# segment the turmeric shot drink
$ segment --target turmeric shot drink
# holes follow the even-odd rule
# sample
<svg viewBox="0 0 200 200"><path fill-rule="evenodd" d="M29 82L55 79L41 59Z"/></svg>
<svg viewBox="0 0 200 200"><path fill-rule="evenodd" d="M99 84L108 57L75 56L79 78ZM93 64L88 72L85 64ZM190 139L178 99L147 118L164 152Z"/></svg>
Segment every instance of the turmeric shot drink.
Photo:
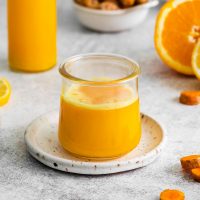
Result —
<svg viewBox="0 0 200 200"><path fill-rule="evenodd" d="M56 0L7 0L8 22L8 58L11 69L19 71L32 72L38 72L50 69L51 67L55 66L56 62Z"/></svg>
<svg viewBox="0 0 200 200"><path fill-rule="evenodd" d="M139 144L141 136L141 127L138 92L137 86L139 71L139 67L136 63L129 59L124 57L111 54L88 54L69 58L60 68L60 72L63 77L63 84L61 96L60 115L58 136L60 143L64 149L78 157L83 157L91 159L97 159L102 160L115 158L123 155L131 151Z"/></svg>

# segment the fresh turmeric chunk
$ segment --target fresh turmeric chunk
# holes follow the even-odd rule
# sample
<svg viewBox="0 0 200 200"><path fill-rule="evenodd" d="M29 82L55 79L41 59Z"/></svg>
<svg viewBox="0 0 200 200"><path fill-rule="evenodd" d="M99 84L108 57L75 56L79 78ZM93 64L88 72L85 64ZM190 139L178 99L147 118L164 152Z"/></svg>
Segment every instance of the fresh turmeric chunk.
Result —
<svg viewBox="0 0 200 200"><path fill-rule="evenodd" d="M84 5L83 0L75 0L75 2L81 5L83 5L83 3Z"/></svg>
<svg viewBox="0 0 200 200"><path fill-rule="evenodd" d="M189 155L191 156L187 156L182 158L181 159L180 161L183 169L189 172L191 170L196 168L200 168L200 155Z"/></svg>
<svg viewBox="0 0 200 200"><path fill-rule="evenodd" d="M98 0L83 0L83 5L85 5L85 6L90 8L97 9L99 8L100 4Z"/></svg>
<svg viewBox="0 0 200 200"><path fill-rule="evenodd" d="M129 7L134 5L135 1L136 0L120 0L121 4L125 7Z"/></svg>
<svg viewBox="0 0 200 200"><path fill-rule="evenodd" d="M119 0L98 0L102 3L103 2L113 2L111 3L119 4Z"/></svg>
<svg viewBox="0 0 200 200"><path fill-rule="evenodd" d="M147 0L136 0L136 3L139 4L147 3L149 1Z"/></svg>
<svg viewBox="0 0 200 200"><path fill-rule="evenodd" d="M178 190L172 190L166 189L168 190L164 190L160 195L160 200L184 200L185 198L185 197L184 193Z"/></svg>
<svg viewBox="0 0 200 200"><path fill-rule="evenodd" d="M196 105L200 104L200 91L185 91L181 93L180 97L179 101L180 99L180 103L188 105Z"/></svg>
<svg viewBox="0 0 200 200"><path fill-rule="evenodd" d="M100 8L103 10L116 10L120 9L117 3L117 2L112 1L114 2L110 1L106 1L100 4Z"/></svg>
<svg viewBox="0 0 200 200"><path fill-rule="evenodd" d="M200 182L200 168L196 168L191 170L191 174L193 178L193 179L199 182Z"/></svg>

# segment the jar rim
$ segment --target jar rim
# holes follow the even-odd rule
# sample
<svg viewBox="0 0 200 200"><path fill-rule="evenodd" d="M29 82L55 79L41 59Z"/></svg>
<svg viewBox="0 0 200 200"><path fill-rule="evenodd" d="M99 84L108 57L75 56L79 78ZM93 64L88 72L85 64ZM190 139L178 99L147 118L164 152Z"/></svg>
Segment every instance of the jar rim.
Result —
<svg viewBox="0 0 200 200"><path fill-rule="evenodd" d="M86 54L81 54L70 57L65 60L64 61L60 66L59 68L59 72L62 76L63 77L69 79L69 80L80 84L93 85L106 85L122 83L129 81L136 78L140 75L141 72L139 64L135 61L125 56L119 55L120 54L104 53L90 53ZM113 59L119 60L129 63L133 70L134 71L125 77L117 79L105 81L99 81L87 80L71 75L66 69L66 65L70 66L75 62L82 60L80 59L91 58L96 58L94 57L98 58L109 57Z"/></svg>

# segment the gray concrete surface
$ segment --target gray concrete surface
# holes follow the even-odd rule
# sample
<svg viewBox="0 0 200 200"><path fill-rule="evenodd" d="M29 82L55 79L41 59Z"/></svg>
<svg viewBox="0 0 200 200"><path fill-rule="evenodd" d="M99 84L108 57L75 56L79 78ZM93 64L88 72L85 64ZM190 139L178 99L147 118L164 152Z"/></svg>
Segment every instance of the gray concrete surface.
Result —
<svg viewBox="0 0 200 200"><path fill-rule="evenodd" d="M111 34L102 34L90 31L82 27L76 20L73 14L70 4L68 0L58 0L58 63L67 57L75 54L91 52L110 52L122 54L130 57L138 61L142 67L142 73L140 81L141 110L146 113L160 120L165 126L167 131L168 141L165 151L159 159L151 165L140 169L124 173L114 175L98 176L83 176L63 173L49 168L41 164L35 160L27 153L23 135L26 128L29 123L38 116L44 113L59 108L60 79L57 66L52 70L47 72L36 74L15 73L9 70L7 63L7 44L6 21L6 11L5 0L0 0L0 76L4 76L11 82L13 91L11 100L8 105L0 109L0 200L118 200L159 200L159 194L163 189L170 188L175 188L183 190L186 194L186 200L199 200L200 196L199 183L195 182L187 176L182 173L179 162L179 157L189 154L200 153L200 148L199 144L200 138L200 106L189 107L179 104L177 99L181 90L190 89L188 90L200 89L200 83L195 78L191 78L179 75L164 66L155 52L153 45L153 35L154 23L157 10L153 10L145 22L133 30L121 33Z"/></svg>

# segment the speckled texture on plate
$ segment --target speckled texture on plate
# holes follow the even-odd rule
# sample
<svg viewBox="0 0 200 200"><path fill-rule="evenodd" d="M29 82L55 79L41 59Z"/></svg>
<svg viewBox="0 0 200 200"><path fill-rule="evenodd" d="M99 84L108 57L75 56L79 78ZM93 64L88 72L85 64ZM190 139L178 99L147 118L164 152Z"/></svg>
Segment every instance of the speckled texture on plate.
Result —
<svg viewBox="0 0 200 200"><path fill-rule="evenodd" d="M31 157L27 151L24 141L24 133L27 126L37 117L45 113L59 108L59 100L61 84L60 78L57 67L47 72L35 74L16 73L9 70L7 62L6 0L0 0L0 76L6 77L12 85L12 94L11 99L8 105L0 109L0 200L7 200L106 200L158 200L161 191L168 188L174 188L179 189L185 192L187 200L199 200L200 194L199 184L183 174L179 161L180 157L190 154L195 154L200 153L200 148L199 144L200 138L200 107L196 106L192 107L179 104L178 99L181 90L200 90L200 82L196 79L192 77L181 76L169 69L161 62L154 49L153 42L153 34L156 14L158 8L152 9L146 21L135 29L117 34L103 34L90 31L80 26L73 14L69 0L57 0L58 6L58 63L60 63L66 58L76 54L92 52L106 52L122 54L136 60L141 65L142 71L139 83L141 106L141 111L162 122L166 128L168 141L165 149L157 161L146 167L131 171L112 175L96 176L84 176L61 172L47 167Z"/></svg>
<svg viewBox="0 0 200 200"><path fill-rule="evenodd" d="M29 151L31 155L44 164L52 168L66 172L70 172L80 174L89 174L91 175L108 174L132 170L138 168L143 167L151 163L159 156L163 149L165 142L165 138L164 129L153 119L143 114L142 115L142 138L140 143L137 148L132 151L128 154L120 158L112 160L97 162L99 161L94 161L79 159L72 156L62 148L59 144L57 135L58 119L58 112L54 111L41 116L32 122L27 129L25 133L25 141L27 145Z"/></svg>

